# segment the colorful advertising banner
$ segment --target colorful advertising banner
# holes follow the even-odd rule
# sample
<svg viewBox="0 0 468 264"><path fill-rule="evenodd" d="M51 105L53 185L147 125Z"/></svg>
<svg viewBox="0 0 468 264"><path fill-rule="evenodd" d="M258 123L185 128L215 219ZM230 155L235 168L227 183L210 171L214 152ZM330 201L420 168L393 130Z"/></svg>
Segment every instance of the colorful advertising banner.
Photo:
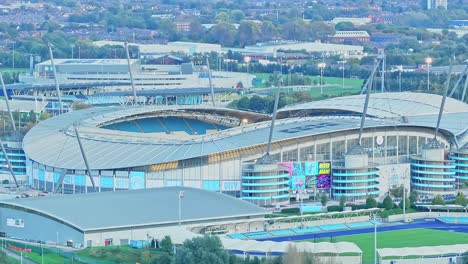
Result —
<svg viewBox="0 0 468 264"><path fill-rule="evenodd" d="M331 162L319 162L318 165L317 187L317 188L322 189L329 189L331 186Z"/></svg>
<svg viewBox="0 0 468 264"><path fill-rule="evenodd" d="M284 166L288 172L290 176L290 186L291 190L298 190L308 188L312 188L327 189L331 188L331 162L280 162L279 165Z"/></svg>
<svg viewBox="0 0 468 264"><path fill-rule="evenodd" d="M289 173L290 177L290 188L293 190L305 189L307 187L312 187L315 185L317 172L317 162L283 162L278 164L286 167Z"/></svg>

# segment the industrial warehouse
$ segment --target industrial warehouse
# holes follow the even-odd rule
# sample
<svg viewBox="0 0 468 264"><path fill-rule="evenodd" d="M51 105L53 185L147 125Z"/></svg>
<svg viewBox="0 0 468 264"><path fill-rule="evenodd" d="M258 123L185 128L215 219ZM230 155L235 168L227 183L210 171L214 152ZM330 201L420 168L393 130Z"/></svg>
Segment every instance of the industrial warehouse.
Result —
<svg viewBox="0 0 468 264"><path fill-rule="evenodd" d="M467 152L463 147L468 141L467 130L468 106L458 100L447 98L435 146L438 152L437 159L426 157L432 143L442 96L437 95L405 92L401 93L382 93L372 95L362 136L362 145L366 158L359 166L347 164L345 157L358 142L360 120L365 95L348 96L289 106L278 111L270 152L271 158L282 166L271 166L259 171L252 166L265 152L271 123L269 115L210 106L146 106L93 108L64 114L39 123L28 132L23 141L23 147L26 157L26 173L31 187L50 192L79 193L176 186L192 187L224 193L264 206L285 204L301 190L306 190L308 195L327 193L333 198L344 196L349 200L363 200L369 195L380 197L386 194L391 187L404 183L429 198L437 194L454 195L462 182L468 180L466 168ZM88 159L90 173L88 173L75 136L79 130L83 149Z"/></svg>
<svg viewBox="0 0 468 264"><path fill-rule="evenodd" d="M1 230L5 236L33 241L81 247L120 245L128 245L130 240L146 240L157 235L157 231L169 226L224 222L236 220L261 218L268 213L265 209L230 196L199 189L180 187L173 187L130 191L44 197L35 199L17 199L0 202L1 213L1 223L6 223ZM113 204L118 206L108 206Z"/></svg>

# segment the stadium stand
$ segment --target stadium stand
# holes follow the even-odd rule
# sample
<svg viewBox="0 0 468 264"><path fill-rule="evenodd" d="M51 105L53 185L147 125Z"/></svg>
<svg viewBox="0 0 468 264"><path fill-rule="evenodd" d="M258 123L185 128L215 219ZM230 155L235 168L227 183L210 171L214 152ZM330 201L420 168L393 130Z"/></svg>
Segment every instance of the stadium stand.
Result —
<svg viewBox="0 0 468 264"><path fill-rule="evenodd" d="M206 134L211 131L223 130L229 127L219 124L215 125L215 124L205 122L197 119L169 116L164 116L162 117L152 117L137 119L110 124L103 127L104 128L129 132L156 133L165 133L169 134L173 132L178 132L183 131L190 135L201 135ZM208 117L206 120L209 121Z"/></svg>
<svg viewBox="0 0 468 264"><path fill-rule="evenodd" d="M244 233L240 233L230 234L229 237L236 239L260 239L276 237L285 237L289 236L309 234L316 233L325 233L333 231L345 230L352 229L369 228L374 226L374 221L367 221L365 222L358 222L346 224L334 224L314 226L307 226L302 228L298 227L289 229L284 229L268 231L260 231ZM377 226L382 224L380 222L376 221Z"/></svg>

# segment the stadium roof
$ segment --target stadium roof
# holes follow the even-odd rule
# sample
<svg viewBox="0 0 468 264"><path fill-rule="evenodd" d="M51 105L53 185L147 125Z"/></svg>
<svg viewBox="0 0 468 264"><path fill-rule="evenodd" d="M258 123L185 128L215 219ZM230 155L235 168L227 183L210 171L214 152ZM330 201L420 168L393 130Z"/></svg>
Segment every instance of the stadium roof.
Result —
<svg viewBox="0 0 468 264"><path fill-rule="evenodd" d="M458 254L456 255L462 254L468 252L468 244L456 244L454 245L435 246L417 247L390 248L385 248L377 249L378 254L382 257L395 257L416 256L438 256L450 254Z"/></svg>
<svg viewBox="0 0 468 264"><path fill-rule="evenodd" d="M178 199L180 191L184 192L181 205L182 211L182 223L209 221L224 221L240 217L262 216L270 212L251 203L227 195L195 188L181 187L166 187L160 188L110 192L104 192L70 195L60 195L29 199L19 199L0 201L0 207L13 207L19 209L26 209L35 213L42 214L62 222L82 231L87 231L140 226L169 225L178 223Z"/></svg>
<svg viewBox="0 0 468 264"><path fill-rule="evenodd" d="M67 89L82 89L92 87L117 86L123 86L130 85L130 82L121 81L117 82L94 82L85 81L81 82L72 82L60 83L60 90ZM55 90L56 88L55 83L51 82L45 83L22 83L10 84L6 85L6 90Z"/></svg>
<svg viewBox="0 0 468 264"><path fill-rule="evenodd" d="M418 116L418 120L423 116L434 115L438 115L442 98L440 95L421 93L403 92L401 93L379 93L371 94L367 115L372 117L383 118L394 118ZM299 111L310 110L316 111L325 110L329 112L338 111L343 111L352 113L361 114L363 110L363 106L365 99L365 95L356 95L354 96L339 97L288 106L280 110L278 116L285 116ZM443 113L468 113L468 104L452 98L447 98Z"/></svg>
<svg viewBox="0 0 468 264"><path fill-rule="evenodd" d="M182 160L254 146L266 144L270 126L269 121L244 125L216 132L211 134L187 136L174 135L168 138L167 135L161 136L161 133L143 133L127 132L100 128L99 126L113 120L121 120L127 116L144 115L148 113L171 110L204 112L209 113L220 113L230 116L262 118L259 114L223 108L216 108L205 106L165 106L147 106L143 107L120 107L92 108L73 112L61 115L42 122L31 129L26 135L23 142L23 147L28 158L45 165L54 167L70 169L86 169L72 126L78 124L83 144L91 169L114 169L144 166ZM329 116L289 118L278 120L273 135L273 142L335 132L357 130L360 124L359 117L330 115ZM390 119L367 119L364 128L383 128L398 129L398 127L415 127L432 128L436 125L437 115L410 116L406 121ZM468 111L461 113L451 113L444 115L441 124L441 133L448 137L458 137L459 144L465 144L466 138ZM408 100L405 107L408 111L419 112L418 108L411 107L412 102ZM347 104L344 97L339 105L328 108L338 108ZM386 113L386 111L379 109L373 109L370 113ZM360 101L354 97L347 97L356 104ZM357 104L348 108L358 112ZM401 101L390 100L389 104ZM434 112L433 106L427 106ZM448 100L449 108L452 100ZM399 112L398 107L392 106Z"/></svg>
<svg viewBox="0 0 468 264"><path fill-rule="evenodd" d="M160 96L191 95L210 94L212 89L204 87L199 88L175 88L163 89L141 90L137 90L136 93L139 96ZM133 91L115 91L113 92L105 92L97 94L100 96L133 96ZM236 90L232 88L213 88L214 93L220 93L235 92Z"/></svg>

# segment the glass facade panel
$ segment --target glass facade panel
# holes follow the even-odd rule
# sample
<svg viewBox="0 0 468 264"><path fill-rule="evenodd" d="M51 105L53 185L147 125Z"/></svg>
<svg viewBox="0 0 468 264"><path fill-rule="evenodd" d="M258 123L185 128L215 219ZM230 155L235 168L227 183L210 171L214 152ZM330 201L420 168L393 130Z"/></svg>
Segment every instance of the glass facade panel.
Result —
<svg viewBox="0 0 468 264"><path fill-rule="evenodd" d="M367 152L369 157L372 158L373 152L373 138L371 137L364 137L366 138L362 138L362 146L366 151Z"/></svg>
<svg viewBox="0 0 468 264"><path fill-rule="evenodd" d="M332 143L332 151L333 151L332 155L332 159L335 160L340 160L344 159L344 155L346 150L345 141L343 140L339 141L336 141Z"/></svg>
<svg viewBox="0 0 468 264"><path fill-rule="evenodd" d="M396 156L397 152L397 137L395 136L387 136L387 141L386 148L387 156Z"/></svg>
<svg viewBox="0 0 468 264"><path fill-rule="evenodd" d="M315 156L314 152L315 150L315 146L307 146L309 147L304 147L300 149L300 161L311 161L315 160Z"/></svg>
<svg viewBox="0 0 468 264"><path fill-rule="evenodd" d="M293 162L298 161L298 153L297 149L293 149L295 150L286 151L282 153L282 161L285 162L289 162L289 161Z"/></svg>
<svg viewBox="0 0 468 264"><path fill-rule="evenodd" d="M407 155L408 153L408 137L406 136L400 135L398 138L398 154L401 155Z"/></svg>
<svg viewBox="0 0 468 264"><path fill-rule="evenodd" d="M418 152L418 146L417 137L415 136L409 136L409 153L410 155L415 154L419 153Z"/></svg>
<svg viewBox="0 0 468 264"><path fill-rule="evenodd" d="M317 155L316 159L319 160L330 160L330 143L322 143L324 144L319 144L317 145L316 154Z"/></svg>

